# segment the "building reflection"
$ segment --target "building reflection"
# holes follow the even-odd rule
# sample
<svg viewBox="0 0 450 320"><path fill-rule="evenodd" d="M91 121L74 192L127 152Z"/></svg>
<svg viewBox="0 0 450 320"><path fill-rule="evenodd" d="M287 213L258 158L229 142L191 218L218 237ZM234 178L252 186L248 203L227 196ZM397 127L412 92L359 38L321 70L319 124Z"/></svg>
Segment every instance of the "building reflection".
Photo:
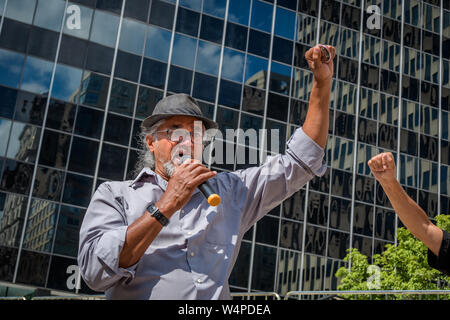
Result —
<svg viewBox="0 0 450 320"><path fill-rule="evenodd" d="M19 247L20 241L25 215L27 203L27 197L13 194L6 194L6 196L1 214L0 223L0 245L2 246Z"/></svg>

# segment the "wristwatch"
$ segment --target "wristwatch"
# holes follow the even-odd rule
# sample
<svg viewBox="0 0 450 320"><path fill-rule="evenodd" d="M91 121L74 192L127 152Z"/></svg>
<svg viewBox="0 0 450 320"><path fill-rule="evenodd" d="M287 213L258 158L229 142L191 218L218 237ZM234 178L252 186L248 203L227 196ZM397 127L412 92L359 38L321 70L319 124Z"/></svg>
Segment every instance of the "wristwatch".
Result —
<svg viewBox="0 0 450 320"><path fill-rule="evenodd" d="M147 210L150 214L153 217L160 222L162 226L166 226L169 222L169 221L160 211L154 204L150 204L147 208Z"/></svg>

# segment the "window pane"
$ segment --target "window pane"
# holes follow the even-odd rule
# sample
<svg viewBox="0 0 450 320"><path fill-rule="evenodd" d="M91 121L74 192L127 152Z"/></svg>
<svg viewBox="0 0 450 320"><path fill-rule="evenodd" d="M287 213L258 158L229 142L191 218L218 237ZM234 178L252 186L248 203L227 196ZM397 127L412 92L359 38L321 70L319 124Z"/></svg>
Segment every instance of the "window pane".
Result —
<svg viewBox="0 0 450 320"><path fill-rule="evenodd" d="M193 9L200 12L202 4L202 0L180 0L179 2L180 6L181 6Z"/></svg>
<svg viewBox="0 0 450 320"><path fill-rule="evenodd" d="M222 77L226 79L242 82L244 62L245 60L245 55L240 52L226 48L224 48L223 56L222 73Z"/></svg>
<svg viewBox="0 0 450 320"><path fill-rule="evenodd" d="M225 45L239 50L245 51L247 44L247 37L248 29L245 27L240 26L236 24L231 23L227 23L227 28L226 32Z"/></svg>
<svg viewBox="0 0 450 320"><path fill-rule="evenodd" d="M88 41L76 38L71 36L63 35L61 41L60 49L58 58L58 62L60 62L83 69L86 58L88 46Z"/></svg>
<svg viewBox="0 0 450 320"><path fill-rule="evenodd" d="M192 71L180 68L174 66L170 66L170 72L168 86L168 90L175 93L185 93L190 94L191 90L192 78Z"/></svg>
<svg viewBox="0 0 450 320"><path fill-rule="evenodd" d="M266 58L269 58L270 45L270 36L269 34L250 29L250 32L248 44L248 51L254 54L256 54L262 56Z"/></svg>
<svg viewBox="0 0 450 320"><path fill-rule="evenodd" d="M276 11L275 34L279 36L280 36L293 40L294 36L295 24L295 14L294 12L277 7Z"/></svg>
<svg viewBox="0 0 450 320"><path fill-rule="evenodd" d="M98 72L106 74L110 74L111 72L114 53L114 50L108 47L103 46L95 43L89 42L88 51L87 50L86 68L92 71Z"/></svg>
<svg viewBox="0 0 450 320"><path fill-rule="evenodd" d="M280 64L273 61L271 65L270 84L270 90L280 93L284 94L289 95L290 86L291 68L285 65Z"/></svg>
<svg viewBox="0 0 450 320"><path fill-rule="evenodd" d="M278 249L259 245L256 245L255 249L254 258L253 270L252 275L252 289L254 289L268 292L269 291L273 291L274 287L274 280L276 260L276 253Z"/></svg>
<svg viewBox="0 0 450 320"><path fill-rule="evenodd" d="M77 97L79 93L80 83L81 82L82 70L80 69L58 64L56 68L52 92L52 97L55 98L75 103L77 102Z"/></svg>
<svg viewBox="0 0 450 320"><path fill-rule="evenodd" d="M316 36L317 23L315 18L301 14L298 14L296 33L296 41L298 41L312 46L315 42Z"/></svg>
<svg viewBox="0 0 450 320"><path fill-rule="evenodd" d="M40 0L37 5L36 12L34 20L34 25L35 25L55 31L60 32L62 19L64 15L65 5L65 0L43 0L45 1Z"/></svg>
<svg viewBox="0 0 450 320"><path fill-rule="evenodd" d="M110 110L116 112L127 115L131 116L133 113L133 108L135 100L136 92L136 85L126 82L118 80L114 80L113 82L110 101Z"/></svg>
<svg viewBox="0 0 450 320"><path fill-rule="evenodd" d="M200 34L200 38L214 42L220 44L222 43L224 20L214 18L204 15L202 17L201 31Z"/></svg>
<svg viewBox="0 0 450 320"><path fill-rule="evenodd" d="M249 15L250 4L250 0L230 0L229 5L228 20L234 22L239 23L244 25L248 25Z"/></svg>
<svg viewBox="0 0 450 320"><path fill-rule="evenodd" d="M287 118L289 101L288 97L286 97L272 93L269 93L268 102L267 113L267 117L268 117L283 121L287 121Z"/></svg>
<svg viewBox="0 0 450 320"><path fill-rule="evenodd" d="M98 9L107 10L115 13L120 14L122 5L122 0L97 0L96 7Z"/></svg>
<svg viewBox="0 0 450 320"><path fill-rule="evenodd" d="M124 14L125 17L130 17L146 22L148 17L148 13L149 5L150 0L127 0L125 5Z"/></svg>
<svg viewBox="0 0 450 320"><path fill-rule="evenodd" d="M90 8L69 2L67 9L68 12L66 16L66 23L64 23L64 27L63 32L66 34L85 39L88 39L91 26L92 16L94 11ZM79 22L75 19L79 16ZM78 14L79 9L79 15Z"/></svg>
<svg viewBox="0 0 450 320"><path fill-rule="evenodd" d="M51 250L58 212L59 206L54 203L48 201L33 199L27 221L26 222L26 228L24 236L23 245L24 248L36 251L50 252Z"/></svg>
<svg viewBox="0 0 450 320"><path fill-rule="evenodd" d="M79 231L85 210L79 208L62 205L59 212L58 222L53 251L54 253L66 255L71 256L76 256L78 251L79 235ZM53 256L52 260L56 258Z"/></svg>
<svg viewBox="0 0 450 320"><path fill-rule="evenodd" d="M157 61L149 59L144 58L141 75L141 83L152 86L158 88L164 88L166 76L167 64Z"/></svg>
<svg viewBox="0 0 450 320"><path fill-rule="evenodd" d="M271 31L272 20L273 10L273 5L262 2L258 0L253 0L252 6L251 27L256 29L270 33Z"/></svg>
<svg viewBox="0 0 450 320"><path fill-rule="evenodd" d="M42 125L44 116L47 97L37 95L23 91L19 91L15 105L15 111L14 120L16 120L37 125Z"/></svg>
<svg viewBox="0 0 450 320"><path fill-rule="evenodd" d="M341 54L351 58L357 59L358 57L359 45L359 33L356 32L352 30L342 28L341 37Z"/></svg>
<svg viewBox="0 0 450 320"><path fill-rule="evenodd" d="M140 85L137 104L136 111L136 118L143 119L152 114L157 102L163 98L163 92L161 91L141 86Z"/></svg>
<svg viewBox="0 0 450 320"><path fill-rule="evenodd" d="M207 101L214 102L215 100L217 84L217 78L205 75L199 73L195 73L193 91L193 97Z"/></svg>
<svg viewBox="0 0 450 320"><path fill-rule="evenodd" d="M177 16L176 31L179 32L183 33L196 37L198 34L199 22L200 18L200 14L194 11L182 8L179 8Z"/></svg>
<svg viewBox="0 0 450 320"><path fill-rule="evenodd" d="M0 136L3 137L0 141L0 157L6 156L5 155L6 149L11 127L11 121L3 119L0 118Z"/></svg>
<svg viewBox="0 0 450 320"><path fill-rule="evenodd" d="M4 164L4 168L0 185L0 189L5 190L9 192L24 194L28 194L30 189L32 175L33 173L33 166L29 164L22 163L11 160L6 160ZM26 207L23 207L22 210L25 211Z"/></svg>
<svg viewBox="0 0 450 320"><path fill-rule="evenodd" d="M68 169L71 171L74 171L90 175L94 175L98 152L99 146L98 142L81 138L75 137L73 139Z"/></svg>
<svg viewBox="0 0 450 320"><path fill-rule="evenodd" d="M83 76L81 87L81 91L79 101L79 103L84 104L90 105L102 108L104 108L106 103L106 98L108 90L109 82L109 78L107 78L97 74L89 72L85 72Z"/></svg>
<svg viewBox="0 0 450 320"><path fill-rule="evenodd" d="M110 47L114 47L115 46L118 28L119 21L119 17L115 15L107 13L102 11L96 10L94 14L94 17L90 39L90 40Z"/></svg>
<svg viewBox="0 0 450 320"><path fill-rule="evenodd" d="M108 114L107 121L106 119L105 134L104 138L106 142L107 141L115 143L124 145L128 145L131 127L131 119L123 117L113 114Z"/></svg>
<svg viewBox="0 0 450 320"><path fill-rule="evenodd" d="M18 87L20 81L20 77L24 60L24 55L5 50L0 49L0 83L7 85L11 87Z"/></svg>
<svg viewBox="0 0 450 320"><path fill-rule="evenodd" d="M65 168L67 159L70 141L70 136L65 134L54 132L49 130L45 130L43 139L41 144L46 147L41 149L39 160L39 164L41 164L52 167L63 169Z"/></svg>
<svg viewBox="0 0 450 320"><path fill-rule="evenodd" d="M203 12L222 18L226 15L225 14L226 0L207 0L209 1L204 1L203 8Z"/></svg>
<svg viewBox="0 0 450 320"><path fill-rule="evenodd" d="M51 77L53 63L40 59L28 56L25 63L21 88L25 90L40 94L48 93Z"/></svg>
<svg viewBox="0 0 450 320"><path fill-rule="evenodd" d="M90 201L93 181L93 179L88 177L78 175L70 173L67 173L64 190L63 198L63 202L80 206L88 207Z"/></svg>
<svg viewBox="0 0 450 320"><path fill-rule="evenodd" d="M136 55L132 54L119 50L117 54L117 57L115 71L115 76L121 78L135 82L137 82L139 77L139 71L141 63L141 56Z"/></svg>
<svg viewBox="0 0 450 320"><path fill-rule="evenodd" d="M293 44L293 42L285 39L280 38L275 36L273 39L272 54L272 59L278 61L288 64L292 64Z"/></svg>
<svg viewBox="0 0 450 320"><path fill-rule="evenodd" d="M198 52L196 70L202 72L214 75L218 74L219 61L220 55L220 47L203 41L199 41L198 48Z"/></svg>
<svg viewBox="0 0 450 320"><path fill-rule="evenodd" d="M76 108L74 104L70 103L63 103L55 100L51 100L49 107L49 111L47 115L47 119L46 124L47 127L67 132L71 133L73 129Z"/></svg>
<svg viewBox="0 0 450 320"><path fill-rule="evenodd" d="M255 113L262 116L264 113L265 92L264 90L260 90L249 86L245 86L244 88L242 104L242 110L250 112Z"/></svg>
<svg viewBox="0 0 450 320"><path fill-rule="evenodd" d="M172 63L177 65L186 67L193 70L194 61L195 57L196 41L195 39L176 34L174 40L172 58Z"/></svg>
<svg viewBox="0 0 450 320"><path fill-rule="evenodd" d="M58 33L37 27L34 27L31 29L30 36L28 46L28 53L39 57L53 61L55 58L57 48L58 40Z"/></svg>
<svg viewBox="0 0 450 320"><path fill-rule="evenodd" d="M85 136L93 138L100 138L101 131L103 120L103 112L89 108L79 106L74 133Z"/></svg>
<svg viewBox="0 0 450 320"><path fill-rule="evenodd" d="M36 4L36 0L16 0L12 1L8 1L8 6L7 4L5 16L12 19L20 21L26 23L31 24Z"/></svg>
<svg viewBox="0 0 450 320"><path fill-rule="evenodd" d="M12 20L4 19L2 29L0 36L0 46L4 48L10 49L24 53L27 51L28 41L31 28L31 25L26 24Z"/></svg>
<svg viewBox="0 0 450 320"><path fill-rule="evenodd" d="M37 150L41 132L40 128L26 124L18 122L14 122L12 128L8 146L8 150L6 156L10 158L22 161L32 162L36 160Z"/></svg>
<svg viewBox="0 0 450 320"><path fill-rule="evenodd" d="M110 145L105 143L103 145L99 168L99 176L103 178L114 180L123 180L124 172L125 168L126 154L126 149L119 147Z"/></svg>
<svg viewBox="0 0 450 320"><path fill-rule="evenodd" d="M151 9L150 14L150 23L166 28L171 30L173 25L174 10L174 6L171 4L163 2L159 0L153 0Z"/></svg>
<svg viewBox="0 0 450 320"><path fill-rule="evenodd" d="M261 88L265 88L266 78L266 74L268 66L268 63L266 59L259 58L251 55L247 55L247 58L245 70L245 84L249 84L256 87Z"/></svg>
<svg viewBox="0 0 450 320"><path fill-rule="evenodd" d="M242 86L241 84L236 84L236 83L224 80L221 80L219 95L219 104L239 109L240 105Z"/></svg>
<svg viewBox="0 0 450 320"><path fill-rule="evenodd" d="M50 256L46 254L41 254L41 253L23 250L21 254L18 270L17 278L17 282L22 283L43 287L46 281Z"/></svg>
<svg viewBox="0 0 450 320"><path fill-rule="evenodd" d="M3 225L7 224L9 219L12 222L11 227L17 228L21 230L23 226L23 220L25 216L28 198L26 197L9 193L0 193L0 212L2 212L2 216L1 220ZM3 269L0 275L2 280L8 280L12 281L13 277L15 262L16 264L17 254L13 254L13 252L5 249L7 247L19 247L22 233L20 232L4 232L0 241L0 255L4 264L8 267ZM11 279L8 279L9 275Z"/></svg>
<svg viewBox="0 0 450 320"><path fill-rule="evenodd" d="M128 19L124 19L122 24L119 45L119 49L130 52L138 55L142 54L145 35L145 30L146 26L145 24L136 22Z"/></svg>
<svg viewBox="0 0 450 320"><path fill-rule="evenodd" d="M157 27L149 26L148 28L147 35L145 51L145 56L148 57L158 59L167 62L168 58L170 43L171 36L171 32Z"/></svg>

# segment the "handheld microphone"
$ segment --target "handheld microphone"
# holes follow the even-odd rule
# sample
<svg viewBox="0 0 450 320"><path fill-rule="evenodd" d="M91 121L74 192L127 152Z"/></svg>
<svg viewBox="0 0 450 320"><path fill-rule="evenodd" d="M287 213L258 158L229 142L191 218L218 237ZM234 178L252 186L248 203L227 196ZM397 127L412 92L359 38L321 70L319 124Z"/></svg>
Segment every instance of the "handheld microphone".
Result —
<svg viewBox="0 0 450 320"><path fill-rule="evenodd" d="M213 189L210 184L206 181L205 182L199 185L198 188L207 199L208 203L212 206L216 206L220 204L221 200L220 196L216 193L213 190Z"/></svg>
<svg viewBox="0 0 450 320"><path fill-rule="evenodd" d="M216 193L208 182L209 181L204 182L197 187L206 198L208 203L212 206L217 206L219 205L221 201L221 197ZM188 156L184 156L179 159L179 164L183 163L186 159L190 159L190 157Z"/></svg>

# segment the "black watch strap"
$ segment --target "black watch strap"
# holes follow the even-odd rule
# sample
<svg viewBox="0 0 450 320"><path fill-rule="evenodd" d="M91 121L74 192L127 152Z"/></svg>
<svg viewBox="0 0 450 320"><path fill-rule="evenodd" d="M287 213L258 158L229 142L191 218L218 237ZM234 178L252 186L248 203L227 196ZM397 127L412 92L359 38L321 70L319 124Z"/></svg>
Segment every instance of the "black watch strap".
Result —
<svg viewBox="0 0 450 320"><path fill-rule="evenodd" d="M166 226L169 222L169 221L160 211L154 204L150 204L147 208L147 210L150 214L153 217L160 222L162 226Z"/></svg>

